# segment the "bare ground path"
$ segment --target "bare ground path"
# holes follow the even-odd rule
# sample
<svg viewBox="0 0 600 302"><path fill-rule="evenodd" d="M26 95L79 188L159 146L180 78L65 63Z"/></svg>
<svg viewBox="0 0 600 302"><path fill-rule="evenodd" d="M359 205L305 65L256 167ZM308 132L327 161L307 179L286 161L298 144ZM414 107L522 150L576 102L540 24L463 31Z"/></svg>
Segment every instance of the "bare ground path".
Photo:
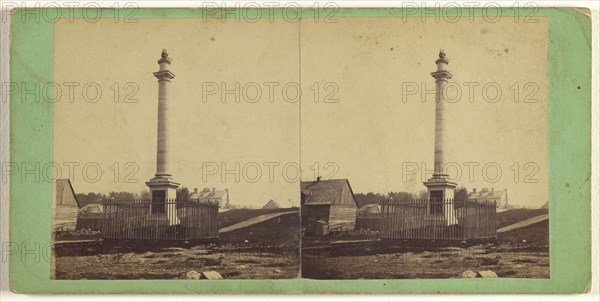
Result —
<svg viewBox="0 0 600 302"><path fill-rule="evenodd" d="M549 214L544 214L542 215L536 216L504 227L498 229L496 233L502 233L526 227L530 225L538 223L549 219Z"/></svg>
<svg viewBox="0 0 600 302"><path fill-rule="evenodd" d="M248 227L277 217L298 212L298 209L289 211L274 213L260 215L252 218L220 229L218 233L224 233Z"/></svg>

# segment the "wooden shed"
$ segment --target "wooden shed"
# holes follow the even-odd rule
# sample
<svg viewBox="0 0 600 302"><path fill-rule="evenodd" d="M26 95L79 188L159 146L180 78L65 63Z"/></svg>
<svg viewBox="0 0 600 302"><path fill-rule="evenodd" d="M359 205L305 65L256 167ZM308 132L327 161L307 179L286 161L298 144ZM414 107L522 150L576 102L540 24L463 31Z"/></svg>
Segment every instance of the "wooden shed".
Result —
<svg viewBox="0 0 600 302"><path fill-rule="evenodd" d="M356 221L357 206L352 189L347 179L322 180L313 181L301 182L301 206L302 224L306 234L314 234L316 229L317 221L322 221L327 224L329 231L348 230L354 230Z"/></svg>
<svg viewBox="0 0 600 302"><path fill-rule="evenodd" d="M53 216L52 224L53 230L57 230L62 231L75 229L77 222L77 216L79 207L79 203L69 179L57 179L55 186L55 196Z"/></svg>

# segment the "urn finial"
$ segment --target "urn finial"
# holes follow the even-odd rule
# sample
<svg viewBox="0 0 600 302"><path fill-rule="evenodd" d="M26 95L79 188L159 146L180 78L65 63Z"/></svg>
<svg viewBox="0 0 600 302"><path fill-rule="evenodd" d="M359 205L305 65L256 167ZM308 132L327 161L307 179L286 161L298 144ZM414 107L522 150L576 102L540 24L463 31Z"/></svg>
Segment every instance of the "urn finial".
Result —
<svg viewBox="0 0 600 302"><path fill-rule="evenodd" d="M171 58L169 58L169 55L166 49L163 49L161 53L161 57L158 61L158 63L159 65L163 63L172 64L171 63ZM165 68L163 64L161 68Z"/></svg>
<svg viewBox="0 0 600 302"><path fill-rule="evenodd" d="M440 59L444 59L446 58L446 54L444 50L442 49L440 49L439 56Z"/></svg>

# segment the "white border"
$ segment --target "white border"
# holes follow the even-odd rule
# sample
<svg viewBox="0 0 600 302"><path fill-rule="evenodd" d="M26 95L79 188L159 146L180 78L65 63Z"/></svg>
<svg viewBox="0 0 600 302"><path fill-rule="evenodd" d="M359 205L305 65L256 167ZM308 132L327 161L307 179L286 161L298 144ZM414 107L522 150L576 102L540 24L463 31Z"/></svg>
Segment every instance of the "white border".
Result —
<svg viewBox="0 0 600 302"><path fill-rule="evenodd" d="M510 6L518 2L522 5L533 2L542 7L588 7L592 12L592 171L592 245L592 285L588 294L580 295L539 295L534 297L529 295L408 295L350 295L286 295L260 295L248 296L232 295L204 296L172 295L168 297L156 295L115 295L107 296L89 295L85 296L47 295L15 295L8 289L8 265L0 260L0 301L79 301L83 300L96 301L161 301L165 300L180 301L227 301L236 300L259 301L279 301L283 299L290 301L304 301L309 300L326 301L360 301L364 300L391 301L408 299L422 301L514 301L523 300L546 301L600 301L599 284L599 221L599 177L600 168L598 157L600 139L599 124L600 126L599 77L599 21L600 1L535 1L495 0L499 4ZM1 14L5 16L7 3L31 7L53 3L65 6L83 6L87 3L95 3L103 7L113 7L129 2L141 7L202 7L203 3L215 3L226 6L242 5L252 3L283 6L286 1L234 1L228 2L224 0L214 1L125 1L120 4L115 1L6 1L2 2ZM340 7L402 7L402 3L410 2L430 6L439 3L442 7L446 4L472 5L477 2L482 7L486 1L438 1L434 2L414 1L391 1L321 1L321 3L335 3ZM0 162L9 162L9 99L7 103L0 102ZM0 22L0 81L9 82L9 22ZM0 243L8 242L8 193L9 183L0 181ZM313 6L318 0L306 1L292 1L303 7Z"/></svg>

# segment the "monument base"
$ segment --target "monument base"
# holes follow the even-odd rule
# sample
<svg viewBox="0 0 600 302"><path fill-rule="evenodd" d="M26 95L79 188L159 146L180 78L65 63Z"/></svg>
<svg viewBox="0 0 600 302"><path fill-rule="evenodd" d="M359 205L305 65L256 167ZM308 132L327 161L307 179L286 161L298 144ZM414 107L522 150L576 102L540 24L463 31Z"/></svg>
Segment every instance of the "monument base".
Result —
<svg viewBox="0 0 600 302"><path fill-rule="evenodd" d="M146 183L150 190L152 201L151 209L152 217L158 220L168 220L169 225L174 225L179 224L179 219L177 216L176 206L174 202L170 203L167 201L176 199L176 191L180 184L172 181L170 178L162 177L155 177Z"/></svg>
<svg viewBox="0 0 600 302"><path fill-rule="evenodd" d="M444 220L447 226L459 223L455 214L454 205L454 190L458 184L447 180L447 175L435 175L423 184L427 187L429 197L427 211L429 215L436 218L435 220Z"/></svg>

